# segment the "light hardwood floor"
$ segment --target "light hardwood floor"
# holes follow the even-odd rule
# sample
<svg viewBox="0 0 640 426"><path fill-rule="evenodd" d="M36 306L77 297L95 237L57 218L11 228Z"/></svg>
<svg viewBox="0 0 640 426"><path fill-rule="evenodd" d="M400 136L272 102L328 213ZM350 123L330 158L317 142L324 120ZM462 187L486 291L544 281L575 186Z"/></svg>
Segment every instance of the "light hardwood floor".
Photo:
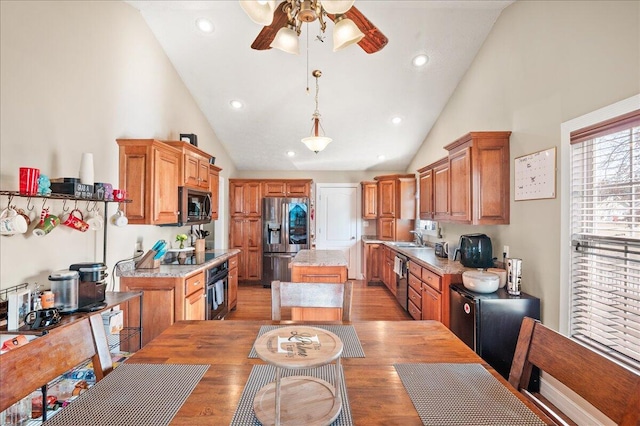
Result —
<svg viewBox="0 0 640 426"><path fill-rule="evenodd" d="M411 316L401 308L395 298L384 285L368 286L361 280L355 280L353 287L352 314L352 321L365 320L412 320ZM240 283L238 290L238 307L227 315L226 320L271 320L271 288L265 288L260 284L254 284Z"/></svg>

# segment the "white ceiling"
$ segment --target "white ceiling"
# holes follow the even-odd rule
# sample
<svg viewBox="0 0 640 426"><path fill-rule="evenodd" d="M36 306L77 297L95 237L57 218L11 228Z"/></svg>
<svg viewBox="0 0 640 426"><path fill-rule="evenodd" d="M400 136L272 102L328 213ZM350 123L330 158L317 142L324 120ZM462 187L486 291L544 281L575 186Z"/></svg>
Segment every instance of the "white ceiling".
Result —
<svg viewBox="0 0 640 426"><path fill-rule="evenodd" d="M389 43L384 49L369 56L357 44L337 52L332 51L333 22L328 20L324 43L314 39L320 29L317 21L304 26L300 39L300 55L291 55L275 49L255 51L250 46L262 27L252 21L235 1L127 1L140 11L239 170L405 170L475 56L502 10L513 1L356 1L355 6L388 37ZM311 75L313 69L321 69L319 104L324 131L334 141L322 152L314 155L299 140L309 135L314 104L315 80ZM214 23L215 32L205 35L195 28L195 20L204 16ZM426 53L431 60L421 69L414 68L410 61L417 53ZM234 111L228 102L235 99L242 101L245 107ZM393 116L403 117L402 123L396 126L390 122ZM285 154L290 150L297 154L293 158ZM307 76L310 91L307 95Z"/></svg>

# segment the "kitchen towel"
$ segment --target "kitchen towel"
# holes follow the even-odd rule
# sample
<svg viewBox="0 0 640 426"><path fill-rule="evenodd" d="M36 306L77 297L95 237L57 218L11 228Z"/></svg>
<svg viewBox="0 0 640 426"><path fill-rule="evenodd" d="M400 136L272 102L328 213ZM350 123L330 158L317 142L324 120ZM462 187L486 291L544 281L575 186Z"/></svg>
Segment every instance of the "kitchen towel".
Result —
<svg viewBox="0 0 640 426"><path fill-rule="evenodd" d="M396 275L402 275L402 267L401 260L397 257L395 257L394 260L394 266L393 270Z"/></svg>
<svg viewBox="0 0 640 426"><path fill-rule="evenodd" d="M437 425L441 426L458 425L482 425L541 426L546 424L537 416L504 385L500 382L480 364L460 364L435 363L431 364L393 364L424 425Z"/></svg>
<svg viewBox="0 0 640 426"><path fill-rule="evenodd" d="M218 305L221 305L224 301L224 285L222 280L218 280L214 285L215 289L215 296L216 300L215 300Z"/></svg>

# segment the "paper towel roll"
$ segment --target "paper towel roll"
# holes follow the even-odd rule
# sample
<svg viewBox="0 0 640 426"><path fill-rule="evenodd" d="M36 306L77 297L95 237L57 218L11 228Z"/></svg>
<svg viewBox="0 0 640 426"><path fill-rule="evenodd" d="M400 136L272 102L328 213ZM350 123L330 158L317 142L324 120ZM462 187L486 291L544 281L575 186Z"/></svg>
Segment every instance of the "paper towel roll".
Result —
<svg viewBox="0 0 640 426"><path fill-rule="evenodd" d="M82 155L79 175L81 183L85 185L94 185L94 170L93 157L92 153L83 153Z"/></svg>

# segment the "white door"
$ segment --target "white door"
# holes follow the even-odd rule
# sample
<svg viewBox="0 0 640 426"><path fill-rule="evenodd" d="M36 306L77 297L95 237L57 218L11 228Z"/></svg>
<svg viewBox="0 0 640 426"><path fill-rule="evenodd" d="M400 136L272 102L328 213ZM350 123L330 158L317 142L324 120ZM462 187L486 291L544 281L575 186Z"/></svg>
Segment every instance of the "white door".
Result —
<svg viewBox="0 0 640 426"><path fill-rule="evenodd" d="M355 279L360 276L359 265L359 250L360 244L357 244L360 238L359 231L359 221L358 184L316 184L316 203L317 207L316 230L316 248L327 250L340 250L344 252L348 260L348 279Z"/></svg>

